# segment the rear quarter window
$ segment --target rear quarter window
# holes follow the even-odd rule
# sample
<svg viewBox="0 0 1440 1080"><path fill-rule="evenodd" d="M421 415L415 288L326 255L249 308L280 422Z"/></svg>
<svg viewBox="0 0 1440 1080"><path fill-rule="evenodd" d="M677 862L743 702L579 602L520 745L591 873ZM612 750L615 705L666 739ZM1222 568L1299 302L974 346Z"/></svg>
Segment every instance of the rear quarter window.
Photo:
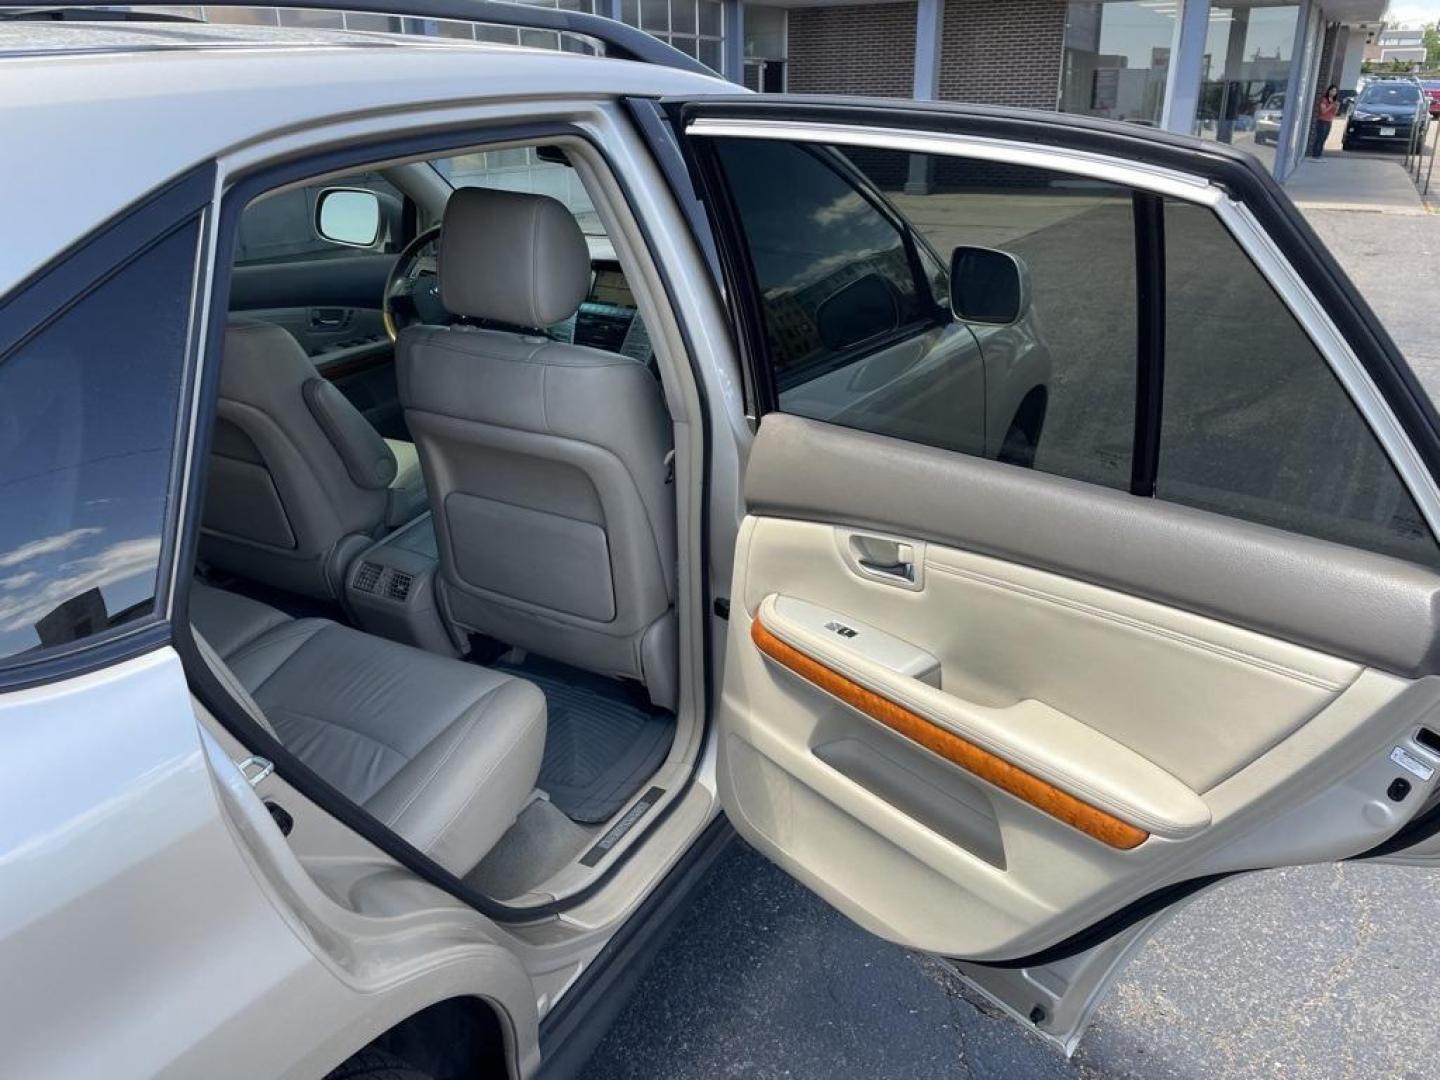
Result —
<svg viewBox="0 0 1440 1080"><path fill-rule="evenodd" d="M41 652L109 633L153 614L191 309L199 225L194 218L154 241L0 355L0 542L0 668L25 661Z"/></svg>

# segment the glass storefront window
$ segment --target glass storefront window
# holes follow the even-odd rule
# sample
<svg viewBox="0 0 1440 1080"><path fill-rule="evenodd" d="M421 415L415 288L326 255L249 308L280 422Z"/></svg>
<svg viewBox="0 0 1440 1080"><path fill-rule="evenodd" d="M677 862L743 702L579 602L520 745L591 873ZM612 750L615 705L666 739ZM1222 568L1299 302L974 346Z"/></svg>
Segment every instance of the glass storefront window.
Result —
<svg viewBox="0 0 1440 1080"><path fill-rule="evenodd" d="M622 0L621 13L623 21L640 28L700 61L718 72L721 66L723 16L721 0Z"/></svg>
<svg viewBox="0 0 1440 1080"><path fill-rule="evenodd" d="M1201 82L1194 133L1204 138L1228 143L1260 157L1269 169L1273 167L1275 151L1287 114L1286 88L1290 73L1298 5L1245 2L1211 4L1201 72Z"/></svg>
<svg viewBox="0 0 1440 1080"><path fill-rule="evenodd" d="M783 60L786 56L787 9L778 7L746 4L744 23L744 54L747 59Z"/></svg>
<svg viewBox="0 0 1440 1080"><path fill-rule="evenodd" d="M788 23L788 10L778 7L746 4L744 19L744 84L748 89L766 92L781 92L785 91Z"/></svg>
<svg viewBox="0 0 1440 1080"><path fill-rule="evenodd" d="M1070 0L1067 11L1060 105L1061 110L1158 126L1161 117L1177 15L1177 0Z"/></svg>

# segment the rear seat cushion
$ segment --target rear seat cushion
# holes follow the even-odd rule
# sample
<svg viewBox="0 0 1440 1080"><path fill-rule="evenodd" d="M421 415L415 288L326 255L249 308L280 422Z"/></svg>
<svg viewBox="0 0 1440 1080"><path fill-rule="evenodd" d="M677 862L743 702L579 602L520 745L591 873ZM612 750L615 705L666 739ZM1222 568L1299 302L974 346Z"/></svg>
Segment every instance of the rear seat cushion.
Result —
<svg viewBox="0 0 1440 1080"><path fill-rule="evenodd" d="M535 785L545 740L545 698L539 689L524 680L385 640L322 619L293 619L260 603L196 582L191 589L190 612L193 624L262 709L281 742L315 772L453 873L462 874L471 869L513 822Z"/></svg>

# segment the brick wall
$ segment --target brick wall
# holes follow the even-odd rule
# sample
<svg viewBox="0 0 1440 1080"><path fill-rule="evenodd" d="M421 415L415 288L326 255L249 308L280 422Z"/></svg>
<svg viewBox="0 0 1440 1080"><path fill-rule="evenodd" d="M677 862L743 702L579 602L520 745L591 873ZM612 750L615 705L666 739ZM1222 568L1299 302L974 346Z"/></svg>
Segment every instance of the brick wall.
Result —
<svg viewBox="0 0 1440 1080"><path fill-rule="evenodd" d="M1052 109L1056 107L1064 34L1066 0L946 0L941 59L940 95L942 99ZM902 97L912 96L916 5L910 2L822 8L792 8L789 13L788 90L795 93L840 93Z"/></svg>
<svg viewBox="0 0 1440 1080"><path fill-rule="evenodd" d="M1057 107L1067 0L946 0L941 60L940 97L949 100L1053 110Z"/></svg>
<svg viewBox="0 0 1440 1080"><path fill-rule="evenodd" d="M788 34L788 91L792 93L829 93L900 97L912 97L914 73L914 37L917 9L915 2L820 8L796 8L789 11Z"/></svg>

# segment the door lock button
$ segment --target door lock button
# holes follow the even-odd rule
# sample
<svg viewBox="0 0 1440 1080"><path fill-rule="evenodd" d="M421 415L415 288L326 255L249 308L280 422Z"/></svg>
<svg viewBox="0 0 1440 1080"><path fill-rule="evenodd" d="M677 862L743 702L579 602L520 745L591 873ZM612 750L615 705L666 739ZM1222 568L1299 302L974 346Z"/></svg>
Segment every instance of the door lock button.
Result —
<svg viewBox="0 0 1440 1080"><path fill-rule="evenodd" d="M1401 802L1407 797L1411 790L1411 782L1403 777L1397 777L1389 785L1386 792L1388 798L1394 802Z"/></svg>

